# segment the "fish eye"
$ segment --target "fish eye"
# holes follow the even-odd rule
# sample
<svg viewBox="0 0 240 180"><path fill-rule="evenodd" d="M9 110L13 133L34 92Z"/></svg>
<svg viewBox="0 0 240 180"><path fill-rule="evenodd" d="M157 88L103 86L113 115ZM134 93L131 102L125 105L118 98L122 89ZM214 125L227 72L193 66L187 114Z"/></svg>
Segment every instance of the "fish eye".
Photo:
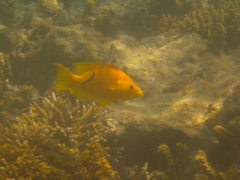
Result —
<svg viewBox="0 0 240 180"><path fill-rule="evenodd" d="M133 87L135 86L131 85L130 84L129 89L133 90L135 88Z"/></svg>

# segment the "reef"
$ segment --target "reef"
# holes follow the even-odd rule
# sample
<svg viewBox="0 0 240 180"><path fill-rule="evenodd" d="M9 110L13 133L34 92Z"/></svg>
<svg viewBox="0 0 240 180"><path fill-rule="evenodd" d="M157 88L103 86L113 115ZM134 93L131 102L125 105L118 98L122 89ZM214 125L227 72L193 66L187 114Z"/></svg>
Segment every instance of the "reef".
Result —
<svg viewBox="0 0 240 180"><path fill-rule="evenodd" d="M239 159L239 150L240 146L239 141L240 134L239 117L239 91L239 86L237 86L232 93L224 102L222 110L214 117L207 122L209 128L216 137L218 142L215 147L211 152L211 157L213 162L221 169L225 169L230 168L226 172L231 175L233 180L239 178L239 169L234 165L238 165ZM217 158L221 155L222 157L221 159Z"/></svg>
<svg viewBox="0 0 240 180"><path fill-rule="evenodd" d="M7 83L9 83L12 74L11 73L11 65L10 65L8 60L8 56L2 52L0 52L0 94L2 94L2 92L6 86Z"/></svg>
<svg viewBox="0 0 240 180"><path fill-rule="evenodd" d="M7 55L1 52L0 53L0 123L4 123L8 122L9 123L13 121L14 121L16 115L18 115L24 111L28 106L30 101L31 102L32 102L38 98L38 94L37 90L36 90L30 86L24 85L14 85L12 82L12 69Z"/></svg>
<svg viewBox="0 0 240 180"><path fill-rule="evenodd" d="M0 22L4 24L10 24L14 22L15 14L15 10L14 12L15 6L16 5L14 0L10 0L8 1L1 1L1 6L0 6L1 8L0 10L1 14L0 12L1 19L0 17Z"/></svg>
<svg viewBox="0 0 240 180"><path fill-rule="evenodd" d="M238 0L204 0L200 1L190 0L130 0L126 1L94 0L79 1L75 0L39 0L35 1L25 0L0 1L0 170L0 179L60 179L113 180L118 179L145 180L184 180L188 179L197 180L234 180L240 178L239 159L240 124L239 52L239 18L240 4ZM100 109L95 106L93 102L84 102L67 94L56 94L52 89L56 70L51 63L59 63L69 66L74 62L97 61L115 64L132 77L145 93L144 97L128 102L113 104L109 107Z"/></svg>
<svg viewBox="0 0 240 180"><path fill-rule="evenodd" d="M192 139L193 141L189 139L184 139L180 133L173 130L165 130L161 132L147 132L131 129L135 133L143 139L142 144L133 136L131 136L131 132L128 132L128 141L133 141L128 143L126 147L128 152L126 154L130 158L129 163L134 163L139 164L132 166L128 164L125 174L121 176L125 179L149 179L153 180L155 179L172 180L178 179L183 180L187 179L198 180L213 179L211 180L239 179L239 168L234 167L223 169L218 166L225 163L217 163L212 160L213 155L209 151L213 146L211 145L207 148L202 146L201 148L208 149L207 151L200 149L200 146L194 143L195 142L199 143L203 145L204 143L199 139ZM145 154L144 157L153 158L148 160L144 162L143 161L139 162L139 161L144 159L143 154ZM178 134L179 138L172 138L171 139L171 134ZM157 145L157 142L164 142L164 141L168 144L163 144ZM134 149L135 147L142 150L139 150L137 154ZM218 160L226 160L218 155ZM130 147L132 143L136 143ZM179 139L182 142L178 142ZM135 139L138 142L134 142ZM168 136L164 137L161 136Z"/></svg>
<svg viewBox="0 0 240 180"><path fill-rule="evenodd" d="M63 95L57 95L53 92L49 96L42 98L40 102L31 105L28 111L17 117L16 122L1 126L0 131L0 150L0 175L1 179L15 178L46 179L113 179L118 174L113 170L108 158L107 147L103 146L107 134L112 131L109 125L111 120L106 116L106 111L100 111L93 105L83 105L77 100L72 100L68 97Z"/></svg>
<svg viewBox="0 0 240 180"><path fill-rule="evenodd" d="M235 0L231 1L220 1L215 5L207 7L200 8L186 14L180 23L180 29L190 32L196 32L200 34L204 38L208 40L208 45L216 51L221 51L227 48L234 48L238 46L240 41L239 37L240 35L239 27L240 21L239 13L240 11L240 2Z"/></svg>

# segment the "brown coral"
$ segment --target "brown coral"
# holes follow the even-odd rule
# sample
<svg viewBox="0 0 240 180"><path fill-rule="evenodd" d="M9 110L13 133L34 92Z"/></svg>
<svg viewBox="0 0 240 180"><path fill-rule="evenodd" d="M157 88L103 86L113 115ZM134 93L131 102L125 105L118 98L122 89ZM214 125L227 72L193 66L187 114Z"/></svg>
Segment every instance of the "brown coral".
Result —
<svg viewBox="0 0 240 180"><path fill-rule="evenodd" d="M10 80L12 75L11 72L11 66L8 59L8 56L2 52L0 52L0 94L1 94L3 90L6 86L6 85L9 81Z"/></svg>
<svg viewBox="0 0 240 180"><path fill-rule="evenodd" d="M8 127L0 127L1 157L0 168L5 176L3 177L14 178L18 177L31 178L41 178L45 175L50 177L72 179L113 179L116 175L107 157L108 155L106 149L101 143L105 141L105 137L110 130L108 126L110 119L106 117L106 113L96 109L94 105L82 105L79 101L71 100L67 97L61 97L53 93L52 95L44 98L41 102L31 105L29 111L19 116L14 124L9 124ZM34 168L34 170L30 169L21 170L24 165L24 161L27 166ZM40 174L43 170L46 174ZM30 160L25 162L26 157ZM49 169L48 171L44 170Z"/></svg>
<svg viewBox="0 0 240 180"><path fill-rule="evenodd" d="M239 42L240 33L239 29L240 25L240 18L239 14L240 10L240 5L239 1L227 1L225 2L221 1L216 5L202 8L194 10L185 15L184 19L180 23L180 27L186 31L199 33L202 37L207 39L209 44L213 49L218 51L228 47L234 47L238 46Z"/></svg>
<svg viewBox="0 0 240 180"><path fill-rule="evenodd" d="M194 158L198 164L200 171L203 171L204 174L210 176L208 177L213 177L217 174L215 174L215 170L212 167L207 159L207 157L204 151L203 150L199 150L195 156Z"/></svg>
<svg viewBox="0 0 240 180"><path fill-rule="evenodd" d="M37 98L38 94L35 89L29 86L19 86L13 85L11 84L12 78L12 69L7 55L1 52L0 53L0 123L4 123L8 121L12 121L15 117L15 115L19 115L28 105L29 101L31 101Z"/></svg>

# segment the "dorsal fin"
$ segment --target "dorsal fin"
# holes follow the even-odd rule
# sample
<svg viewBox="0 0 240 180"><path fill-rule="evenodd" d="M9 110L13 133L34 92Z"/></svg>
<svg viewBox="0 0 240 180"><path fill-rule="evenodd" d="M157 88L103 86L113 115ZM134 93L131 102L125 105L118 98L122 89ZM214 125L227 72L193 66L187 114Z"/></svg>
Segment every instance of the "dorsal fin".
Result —
<svg viewBox="0 0 240 180"><path fill-rule="evenodd" d="M101 68L111 68L118 69L118 67L114 65L102 62L76 62L78 63L73 63L73 70L76 74L80 75L85 72L95 70Z"/></svg>

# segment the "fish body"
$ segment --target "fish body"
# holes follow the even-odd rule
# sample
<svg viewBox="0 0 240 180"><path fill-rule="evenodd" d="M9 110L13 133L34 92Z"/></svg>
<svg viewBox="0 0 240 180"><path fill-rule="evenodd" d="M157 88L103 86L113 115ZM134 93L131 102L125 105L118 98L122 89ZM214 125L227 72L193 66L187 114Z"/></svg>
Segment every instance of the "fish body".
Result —
<svg viewBox="0 0 240 180"><path fill-rule="evenodd" d="M73 63L73 69L74 73L64 66L60 64L55 64L58 70L57 76L55 84L55 90L60 91L67 90L73 95L81 99L92 100L96 101L103 106L115 101L124 101L138 97L143 96L143 92L133 81L126 73L121 70L116 66L111 64L99 62L82 62L80 63Z"/></svg>

